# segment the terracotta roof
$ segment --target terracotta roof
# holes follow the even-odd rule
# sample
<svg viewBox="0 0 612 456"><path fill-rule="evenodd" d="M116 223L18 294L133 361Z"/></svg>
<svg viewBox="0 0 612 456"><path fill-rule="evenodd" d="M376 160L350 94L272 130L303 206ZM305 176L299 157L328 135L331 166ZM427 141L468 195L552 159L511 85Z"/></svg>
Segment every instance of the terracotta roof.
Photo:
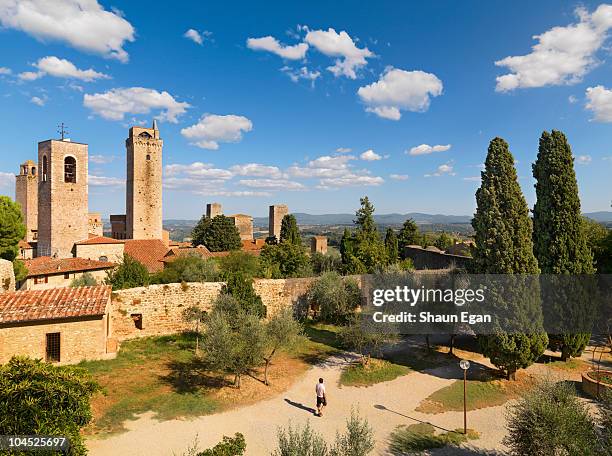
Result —
<svg viewBox="0 0 612 456"><path fill-rule="evenodd" d="M18 247L21 249L33 249L33 247L29 242L22 240L20 240L18 244Z"/></svg>
<svg viewBox="0 0 612 456"><path fill-rule="evenodd" d="M92 260L80 258L69 258L59 259L48 257L38 257L33 259L23 260L24 263L28 270L28 277L47 275L59 274L71 272L77 272L107 269L115 267L115 263Z"/></svg>
<svg viewBox="0 0 612 456"><path fill-rule="evenodd" d="M242 240L242 250L249 252L247 251L261 250L265 244L265 240L263 239L256 239L252 241L250 240Z"/></svg>
<svg viewBox="0 0 612 456"><path fill-rule="evenodd" d="M171 262L176 260L177 258L192 255L198 255L203 258L207 258L211 257L211 253L206 247L202 246L197 247L181 248L176 247L170 248L170 249L162 260L165 263Z"/></svg>
<svg viewBox="0 0 612 456"><path fill-rule="evenodd" d="M81 241L76 243L76 245L88 245L109 244L121 244L125 242L125 241L115 239L103 236L93 236L89 235L91 236L86 240Z"/></svg>
<svg viewBox="0 0 612 456"><path fill-rule="evenodd" d="M63 319L68 318L104 315L110 299L111 291L111 286L100 285L91 287L61 288L42 290L32 290L0 293L0 324L5 323Z"/></svg>
<svg viewBox="0 0 612 456"><path fill-rule="evenodd" d="M161 239L146 239L144 240L125 240L125 246L124 253L141 263L145 266L150 273L154 273L163 270L164 266L163 260L169 249Z"/></svg>

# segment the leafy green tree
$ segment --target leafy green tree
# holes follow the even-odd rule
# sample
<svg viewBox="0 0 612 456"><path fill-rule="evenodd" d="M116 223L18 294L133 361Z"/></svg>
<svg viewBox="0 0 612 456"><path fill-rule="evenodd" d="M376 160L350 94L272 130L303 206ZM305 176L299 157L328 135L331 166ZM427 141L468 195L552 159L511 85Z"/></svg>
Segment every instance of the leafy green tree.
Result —
<svg viewBox="0 0 612 456"><path fill-rule="evenodd" d="M98 285L98 283L94 276L91 273L87 272L78 277L73 279L70 286L73 287L79 287L94 286Z"/></svg>
<svg viewBox="0 0 612 456"><path fill-rule="evenodd" d="M533 166L533 175L536 180L535 186L537 199L533 213L533 230L534 250L541 272L545 274L594 274L592 251L588 247L583 218L581 214L580 202L572 152L565 136L562 132L554 130L551 133L544 131L540 139L537 159ZM581 287L570 291L562 287L556 288L548 287L543 291L548 297L547 302L556 303L554 318L575 318L567 307L574 307L576 302L580 302ZM549 342L553 348L561 349L563 359L580 355L590 339L591 334L585 333L577 334L548 334Z"/></svg>
<svg viewBox="0 0 612 456"><path fill-rule="evenodd" d="M587 245L593 254L594 266L599 274L612 273L612 230L608 229L602 224L583 216L583 230L586 237Z"/></svg>
<svg viewBox="0 0 612 456"><path fill-rule="evenodd" d="M389 227L386 232L385 237L385 246L387 251L387 255L390 263L394 263L398 261L399 254L398 239L393 229Z"/></svg>
<svg viewBox="0 0 612 456"><path fill-rule="evenodd" d="M222 294L230 295L237 300L244 312L249 315L254 315L260 318L266 317L266 308L260 296L257 295L253 287L252 278L239 272L226 277L226 283L222 289Z"/></svg>
<svg viewBox="0 0 612 456"><path fill-rule="evenodd" d="M501 138L494 138L490 143L480 186L476 193L477 210L472 222L475 233L475 246L472 264L473 272L480 274L538 274L538 264L533 252L532 229L527 205L519 185L514 164L514 159L508 148L508 144ZM517 369L529 366L543 353L548 341L543 326L539 294L527 293L521 297L520 280L517 278L516 299L510 299L505 302L492 302L491 305L497 305L513 318L511 326L524 328L525 334L504 332L478 337L484 355L490 358L492 363L506 372L509 378L513 378ZM492 289L491 296L496 296Z"/></svg>
<svg viewBox="0 0 612 456"><path fill-rule="evenodd" d="M199 255L194 253L178 257L173 261L167 263L164 269L152 277L152 283L170 283L193 282L212 282L218 280L220 275L218 264L214 259L204 259Z"/></svg>
<svg viewBox="0 0 612 456"><path fill-rule="evenodd" d="M382 355L382 347L384 343L389 341L389 335L378 331L367 331L365 326L361 320L357 317L351 317L348 325L343 327L340 333L340 338L345 348L356 351L360 356L360 360L363 365L368 365L372 355L377 356Z"/></svg>
<svg viewBox="0 0 612 456"><path fill-rule="evenodd" d="M296 245L300 246L302 245L300 233L295 216L292 214L288 214L283 217L281 224L280 241L281 243L286 242Z"/></svg>
<svg viewBox="0 0 612 456"><path fill-rule="evenodd" d="M70 441L69 455L74 456L86 455L87 451L80 431L92 420L90 399L100 388L84 369L72 366L57 366L27 357L12 357L7 364L0 365L0 435L39 435L66 436Z"/></svg>
<svg viewBox="0 0 612 456"><path fill-rule="evenodd" d="M7 196L0 196L0 258L10 261L12 261L16 280L21 282L27 275L27 270L22 262L18 260L19 250L18 243L26 236L26 229L19 204L14 202Z"/></svg>
<svg viewBox="0 0 612 456"><path fill-rule="evenodd" d="M240 433L236 433L233 437L224 436L221 442L211 448L197 454L197 456L240 456L244 455L247 447L244 436Z"/></svg>
<svg viewBox="0 0 612 456"><path fill-rule="evenodd" d="M342 271L342 259L337 251L328 251L328 253L324 254L317 252L312 253L310 259L312 269L315 274L321 274L325 272L335 271L338 272Z"/></svg>
<svg viewBox="0 0 612 456"><path fill-rule="evenodd" d="M355 256L365 268L367 272L373 272L387 263L388 258L385 246L379 235L373 216L375 208L366 196L360 199L361 206L356 212L356 218L354 222L356 226L355 239Z"/></svg>
<svg viewBox="0 0 612 456"><path fill-rule="evenodd" d="M264 245L260 254L260 260L263 268L268 271L270 278L276 278L297 277L306 275L310 275L310 261L303 247L299 244L295 244L288 242L282 242L277 245Z"/></svg>
<svg viewBox="0 0 612 456"><path fill-rule="evenodd" d="M357 256L357 243L356 236L347 228L345 228L340 245L340 250L343 267L343 271L348 274L362 274L367 272L366 266L363 263Z"/></svg>
<svg viewBox="0 0 612 456"><path fill-rule="evenodd" d="M219 259L220 268L222 273L222 276L226 278L233 274L240 273L248 277L257 277L260 272L260 261L258 257L243 251L232 251L226 256Z"/></svg>
<svg viewBox="0 0 612 456"><path fill-rule="evenodd" d="M337 272L328 272L320 276L312 285L308 292L307 296L310 307L319 312L320 319L331 323L346 324L354 314L355 310L360 306L361 300L361 293L357 284L353 279L343 279Z"/></svg>
<svg viewBox="0 0 612 456"><path fill-rule="evenodd" d="M525 455L542 456L556 455L583 456L606 454L599 449L596 423L589 413L587 406L578 399L574 388L567 382L554 383L549 381L543 381L519 400L517 404L510 407L507 424L508 434L503 443L510 448L513 455L521 456Z"/></svg>
<svg viewBox="0 0 612 456"><path fill-rule="evenodd" d="M349 229L350 228L345 228L340 243L340 251L342 262L346 265L349 261L350 256L354 255L354 240L352 234Z"/></svg>
<svg viewBox="0 0 612 456"><path fill-rule="evenodd" d="M434 246L441 250L445 251L449 248L454 245L454 240L451 236L444 232L437 236L437 237L434 242Z"/></svg>
<svg viewBox="0 0 612 456"><path fill-rule="evenodd" d="M421 241L420 240L420 235L418 227L415 222L411 219L407 219L400 230L398 237L398 241L400 252L404 249L403 248L409 245L419 245Z"/></svg>
<svg viewBox="0 0 612 456"><path fill-rule="evenodd" d="M601 246L601 250L595 260L596 261L597 269L600 274L612 274L612 230L608 230L608 234L602 241Z"/></svg>
<svg viewBox="0 0 612 456"><path fill-rule="evenodd" d="M266 353L264 356L265 365L264 374L264 383L269 386L268 375L268 370L273 358L279 349L288 349L294 346L300 338L302 331L302 327L293 317L292 308L286 308L273 317L266 325L265 332L266 344Z"/></svg>
<svg viewBox="0 0 612 456"><path fill-rule="evenodd" d="M204 245L212 252L216 252L236 250L241 249L242 245L239 231L232 219L223 215L219 215L211 219L204 215L192 231L192 242L193 246Z"/></svg>
<svg viewBox="0 0 612 456"><path fill-rule="evenodd" d="M149 273L145 266L127 254L124 254L123 259L119 266L107 273L106 283L112 286L113 290L117 290L145 286L149 285L151 278Z"/></svg>

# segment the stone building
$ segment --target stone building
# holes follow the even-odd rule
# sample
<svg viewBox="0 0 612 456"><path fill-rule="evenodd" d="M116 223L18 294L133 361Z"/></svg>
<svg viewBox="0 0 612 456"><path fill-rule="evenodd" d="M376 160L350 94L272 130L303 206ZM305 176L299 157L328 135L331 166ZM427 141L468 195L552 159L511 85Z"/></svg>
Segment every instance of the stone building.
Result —
<svg viewBox="0 0 612 456"><path fill-rule="evenodd" d="M271 205L269 208L269 237L275 236L277 240L280 240L280 236L282 220L289 212L287 205Z"/></svg>
<svg viewBox="0 0 612 456"><path fill-rule="evenodd" d="M117 264L107 261L90 260L81 258L62 258L39 257L29 260L23 260L28 272L27 277L17 285L17 289L22 290L38 290L65 287L70 287L74 279L80 278L86 273L90 274L99 283L103 283L107 276L108 271L112 270Z"/></svg>
<svg viewBox="0 0 612 456"><path fill-rule="evenodd" d="M122 240L126 239L127 234L126 227L126 217L125 213L120 215L110 215L111 231L111 237L115 239Z"/></svg>
<svg viewBox="0 0 612 456"><path fill-rule="evenodd" d="M121 263L123 259L124 249L124 241L119 240L102 236L93 236L88 239L75 244L75 249L76 257L80 258L105 262Z"/></svg>
<svg viewBox="0 0 612 456"><path fill-rule="evenodd" d="M50 363L65 364L77 363L83 360L108 359L116 356L117 343L112 337L113 329L110 316L111 298L111 287L107 286L86 287L0 293L0 364L5 363L14 355L23 355L42 359Z"/></svg>
<svg viewBox="0 0 612 456"><path fill-rule="evenodd" d="M317 252L322 254L326 254L328 249L327 248L327 237L323 236L313 236L311 239L311 253L313 253Z"/></svg>
<svg viewBox="0 0 612 456"><path fill-rule="evenodd" d="M103 224L102 219L100 213L89 213L88 216L88 226L89 232L88 234L96 236L103 236Z"/></svg>
<svg viewBox="0 0 612 456"><path fill-rule="evenodd" d="M162 239L162 154L163 142L160 137L156 121L153 121L153 128L132 127L129 131L129 136L126 140L127 160L126 217L126 239Z"/></svg>
<svg viewBox="0 0 612 456"><path fill-rule="evenodd" d="M253 240L253 219L251 216L243 214L235 214L228 216L233 221L234 225L238 228L240 235L241 241L248 241Z"/></svg>
<svg viewBox="0 0 612 456"><path fill-rule="evenodd" d="M8 291L15 291L15 279L13 266L12 262L0 258L0 293Z"/></svg>
<svg viewBox="0 0 612 456"><path fill-rule="evenodd" d="M206 206L206 218L212 219L213 218L219 215L223 215L222 209L222 205L219 203L208 203Z"/></svg>
<svg viewBox="0 0 612 456"><path fill-rule="evenodd" d="M73 247L76 241L87 239L89 230L88 219L88 145L64 140L48 140L38 143L39 170L38 175L38 255L65 258L73 256Z"/></svg>
<svg viewBox="0 0 612 456"><path fill-rule="evenodd" d="M20 204L24 223L26 227L26 235L24 240L28 242L37 240L38 222L38 183L37 166L32 160L28 160L20 166L20 171L15 180L15 201Z"/></svg>

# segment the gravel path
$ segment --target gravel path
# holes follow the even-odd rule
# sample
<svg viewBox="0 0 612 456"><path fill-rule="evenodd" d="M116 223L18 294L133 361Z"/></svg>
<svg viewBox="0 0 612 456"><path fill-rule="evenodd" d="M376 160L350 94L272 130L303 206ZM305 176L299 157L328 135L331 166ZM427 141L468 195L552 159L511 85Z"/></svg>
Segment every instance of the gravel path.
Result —
<svg viewBox="0 0 612 456"><path fill-rule="evenodd" d="M114 456L118 455L143 456L163 456L182 455L198 436L199 449L211 447L224 436L240 432L245 435L248 455L269 455L275 447L277 428L289 424L302 425L309 421L314 429L324 435L329 442L333 440L337 430L343 430L352 406L358 407L361 415L367 418L374 430L377 443L376 454L382 455L386 454L388 436L396 426L413 424L421 421L428 422L445 430L450 430L463 427L463 412L449 412L433 415L425 414L413 411L421 401L435 391L450 384L462 374L457 366L439 368L428 373L414 372L391 381L365 388L336 386L343 366L349 361L345 358L332 358L323 364L313 367L287 391L271 399L249 406L190 420L174 420L158 422L148 414L126 424L128 432L103 439L88 439L87 444L90 456ZM476 448L491 450L499 447L504 433L504 405L468 412L468 427L481 431L481 439L469 442ZM319 377L325 378L329 404L322 419L313 415L314 399L314 387ZM434 454L472 454L468 447L464 450L440 450Z"/></svg>

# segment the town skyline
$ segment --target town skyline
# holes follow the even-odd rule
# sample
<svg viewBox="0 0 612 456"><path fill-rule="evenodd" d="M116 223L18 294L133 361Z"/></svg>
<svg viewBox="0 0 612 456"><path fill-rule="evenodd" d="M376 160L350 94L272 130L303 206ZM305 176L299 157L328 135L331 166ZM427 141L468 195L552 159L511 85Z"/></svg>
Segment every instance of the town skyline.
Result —
<svg viewBox="0 0 612 456"><path fill-rule="evenodd" d="M304 12L290 6L257 10L244 3L245 18L235 18L220 6L212 5L178 16L158 7L159 20L139 14L141 1L118 5L122 14L103 1L90 13L100 16L100 29L90 32L100 46L58 30L28 29L27 8L18 15L0 6L0 42L12 42L0 63L0 95L6 101L0 109L4 133L0 139L0 193L14 196L14 177L23 161L36 158L36 143L58 137L56 124L66 122L71 140L90 144L90 208L105 215L124 212L125 141L129 125L148 125L156 117L164 144L164 219L199 219L207 203L218 201L229 211L263 216L269 204L287 203L292 211L314 214L349 213L358 206L358 197L368 194L379 214L416 212L471 216L475 206L474 196L489 140L498 135L507 140L516 159L520 183L531 208L535 200L531 172L542 130L560 129L567 135L574 153L583 213L610 210L609 175L612 168L611 132L612 84L607 47L610 22L605 16L608 6L599 2L523 4L529 15L485 5L471 18L454 5L400 5L367 12L371 20L365 21L359 5L346 12L339 4L324 10L321 3ZM545 59L553 48L559 51L570 69ZM565 43L564 36L581 45L573 48Z"/></svg>

